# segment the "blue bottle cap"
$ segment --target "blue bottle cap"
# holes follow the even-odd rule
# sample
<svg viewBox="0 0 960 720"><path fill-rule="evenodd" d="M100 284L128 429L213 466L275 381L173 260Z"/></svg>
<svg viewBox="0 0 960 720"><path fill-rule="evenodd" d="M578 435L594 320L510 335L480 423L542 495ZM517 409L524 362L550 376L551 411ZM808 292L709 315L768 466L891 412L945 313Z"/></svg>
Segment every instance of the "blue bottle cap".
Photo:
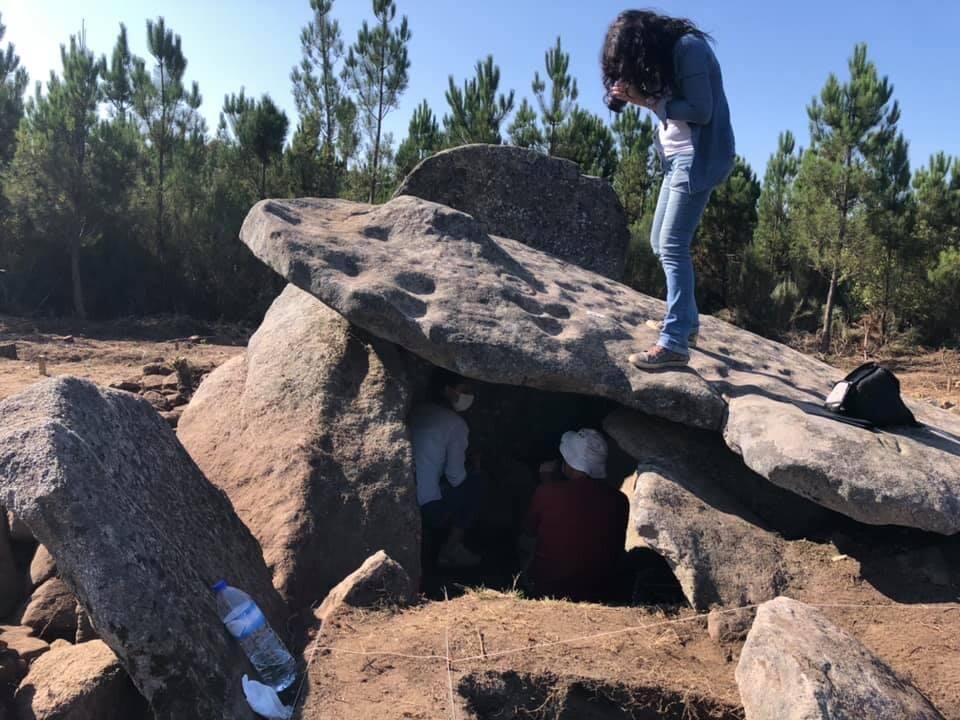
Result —
<svg viewBox="0 0 960 720"><path fill-rule="evenodd" d="M227 584L225 580L220 580L212 588L214 593L219 593L227 587Z"/></svg>

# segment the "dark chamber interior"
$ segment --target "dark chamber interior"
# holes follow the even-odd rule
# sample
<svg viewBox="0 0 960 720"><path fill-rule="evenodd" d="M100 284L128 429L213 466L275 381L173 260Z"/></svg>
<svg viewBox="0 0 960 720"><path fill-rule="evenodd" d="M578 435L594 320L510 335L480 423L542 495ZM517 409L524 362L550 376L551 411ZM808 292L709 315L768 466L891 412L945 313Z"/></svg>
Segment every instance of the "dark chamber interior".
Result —
<svg viewBox="0 0 960 720"><path fill-rule="evenodd" d="M516 546L531 499L539 481L538 467L545 461L559 459L559 443L563 432L587 427L602 430L603 419L617 406L610 400L580 395L541 391L536 389L470 381L476 392L476 403L464 416L470 426L470 451L478 454L485 490L478 523L466 536L466 546L483 557L481 565L474 568L442 569L432 560L436 549L428 539L424 544L424 572L421 591L433 600L457 596L473 586L506 591L514 589L520 570ZM666 562L653 551L637 548L624 556L615 591L607 600L612 604L622 605L639 603L678 604L685 602L679 586ZM607 483L616 488L636 469L636 461L625 453L608 437L609 454ZM417 398L418 403L426 398L425 381Z"/></svg>

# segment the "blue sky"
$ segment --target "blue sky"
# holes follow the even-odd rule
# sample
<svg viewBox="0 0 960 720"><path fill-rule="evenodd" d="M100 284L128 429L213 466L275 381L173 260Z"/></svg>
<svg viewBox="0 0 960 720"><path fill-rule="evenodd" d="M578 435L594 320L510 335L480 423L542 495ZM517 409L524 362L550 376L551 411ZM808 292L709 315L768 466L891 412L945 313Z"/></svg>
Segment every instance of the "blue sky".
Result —
<svg viewBox="0 0 960 720"><path fill-rule="evenodd" d="M780 130L792 129L803 146L809 141L805 106L820 89L830 71L843 75L854 44L864 40L881 72L890 77L903 109L902 129L910 142L914 168L939 149L960 156L960 80L956 75L960 62L960 3L919 0L909 3L886 0L810 0L788 3L754 0L685 0L658 4L667 13L689 16L715 36L733 114L738 150L761 176ZM134 53L146 55L145 20L163 14L169 27L181 35L188 62L187 79L199 82L208 123L214 129L224 95L244 87L248 95L270 94L296 123L289 81L290 70L300 59L299 32L310 16L309 0L278 0L271 2L204 0L86 0L5 0L0 9L6 29L33 81L46 78L51 69L59 69L59 45L86 23L88 46L109 56L121 21L127 24ZM474 3L451 0L397 0L399 12L408 16L412 31L410 84L399 109L386 122L398 142L404 136L412 109L425 97L439 116L445 112L444 91L451 73L459 83L473 72L474 62L492 52L502 71L502 86L532 98L530 84L535 70L543 70L543 53L560 34L579 84L581 104L605 116L598 70L599 47L607 24L626 4L604 0L488 0ZM334 10L350 43L362 19L371 15L369 0L337 0Z"/></svg>

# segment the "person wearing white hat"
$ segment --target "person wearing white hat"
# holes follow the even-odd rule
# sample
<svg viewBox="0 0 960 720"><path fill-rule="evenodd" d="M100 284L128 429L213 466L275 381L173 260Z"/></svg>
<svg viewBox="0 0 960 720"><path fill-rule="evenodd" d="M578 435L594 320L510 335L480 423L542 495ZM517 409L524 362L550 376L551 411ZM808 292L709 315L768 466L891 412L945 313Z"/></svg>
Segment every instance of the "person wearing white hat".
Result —
<svg viewBox="0 0 960 720"><path fill-rule="evenodd" d="M566 598L576 601L604 601L611 591L617 565L624 550L629 510L629 503L623 494L605 483L608 446L603 434L591 428L563 434L559 448L562 459L562 479L543 482L535 492L526 520L525 535L533 540L533 549L527 575L535 595ZM541 467L541 474L549 473L550 467Z"/></svg>

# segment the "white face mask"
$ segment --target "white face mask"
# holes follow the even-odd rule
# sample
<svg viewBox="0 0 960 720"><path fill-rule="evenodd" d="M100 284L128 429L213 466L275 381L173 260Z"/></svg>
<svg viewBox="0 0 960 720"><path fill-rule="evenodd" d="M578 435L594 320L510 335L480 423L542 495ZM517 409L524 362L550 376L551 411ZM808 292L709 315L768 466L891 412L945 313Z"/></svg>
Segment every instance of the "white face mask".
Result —
<svg viewBox="0 0 960 720"><path fill-rule="evenodd" d="M474 401L474 396L470 394L465 394L461 393L456 401L451 405L456 412L461 413L467 411L472 405Z"/></svg>

